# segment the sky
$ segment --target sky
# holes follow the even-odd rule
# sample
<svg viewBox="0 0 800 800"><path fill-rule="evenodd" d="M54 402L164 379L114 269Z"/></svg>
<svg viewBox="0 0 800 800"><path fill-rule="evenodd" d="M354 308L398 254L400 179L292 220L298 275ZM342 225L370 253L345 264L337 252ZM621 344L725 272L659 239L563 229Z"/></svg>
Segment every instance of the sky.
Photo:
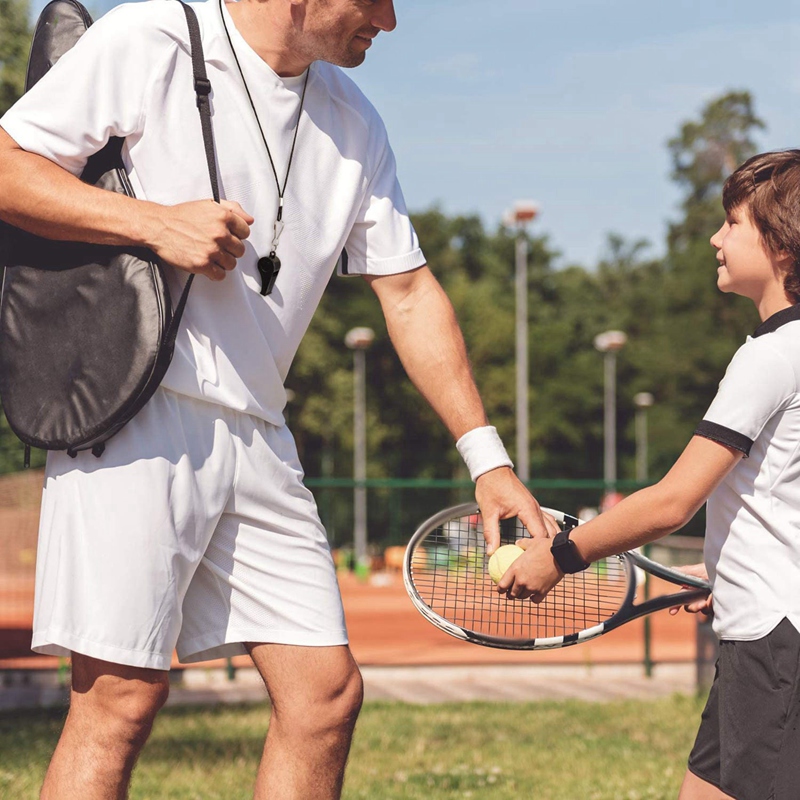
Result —
<svg viewBox="0 0 800 800"><path fill-rule="evenodd" d="M749 90L768 129L756 138L761 150L800 146L800 0L395 0L398 29L378 35L364 65L349 72L381 113L388 128L408 206L414 212L436 205L449 214L477 214L493 230L515 200L535 200L542 209L530 232L549 236L551 245L562 254L558 264L579 263L590 268L605 254L608 233L615 232L630 240L644 238L653 243L649 255L662 254L668 221L678 216L679 191L671 180L667 140L678 133L681 123L698 116L705 102L729 90ZM97 15L117 4L108 0L83 0Z"/></svg>

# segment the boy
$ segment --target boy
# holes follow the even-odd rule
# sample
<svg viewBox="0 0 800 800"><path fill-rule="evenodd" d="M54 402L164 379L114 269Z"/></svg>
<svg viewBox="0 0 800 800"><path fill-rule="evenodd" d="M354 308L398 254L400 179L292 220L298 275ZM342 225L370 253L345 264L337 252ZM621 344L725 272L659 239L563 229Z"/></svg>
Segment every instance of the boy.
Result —
<svg viewBox="0 0 800 800"><path fill-rule="evenodd" d="M722 196L727 219L710 241L717 252L719 289L753 299L762 322L732 359L715 399L679 460L659 483L640 491L571 533L572 556L555 560L546 539L518 541L526 550L498 583L498 592L539 602L567 571L576 572L598 559L651 542L683 526L708 499L704 559L714 598L714 629L721 641L716 675L679 796L680 800L795 800L800 792L800 467L800 149L757 155L746 162L726 181ZM692 612L711 610L711 597L685 607ZM703 564L685 571L704 575Z"/></svg>

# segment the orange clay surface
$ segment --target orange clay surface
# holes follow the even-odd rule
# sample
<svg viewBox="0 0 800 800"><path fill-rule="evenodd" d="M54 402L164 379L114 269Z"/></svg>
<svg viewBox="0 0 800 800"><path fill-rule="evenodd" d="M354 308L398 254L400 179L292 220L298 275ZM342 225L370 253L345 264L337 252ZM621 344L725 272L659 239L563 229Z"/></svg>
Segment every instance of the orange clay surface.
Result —
<svg viewBox="0 0 800 800"><path fill-rule="evenodd" d="M362 582L350 573L339 574L352 651L361 665L431 665L536 663L585 664L642 662L644 620L637 620L593 641L580 645L550 651L518 652L481 647L454 639L432 626L414 609L404 589L399 571L375 574L369 582ZM32 581L0 581L0 668L46 668L54 666L56 659L28 656L32 613ZM695 637L696 621L695 616L682 612L674 617L663 611L650 616L652 635L651 657L658 662L682 662L694 660L696 651ZM672 585L653 580L651 596L673 591ZM235 659L235 663L245 665L248 658ZM218 666L225 662L211 662Z"/></svg>

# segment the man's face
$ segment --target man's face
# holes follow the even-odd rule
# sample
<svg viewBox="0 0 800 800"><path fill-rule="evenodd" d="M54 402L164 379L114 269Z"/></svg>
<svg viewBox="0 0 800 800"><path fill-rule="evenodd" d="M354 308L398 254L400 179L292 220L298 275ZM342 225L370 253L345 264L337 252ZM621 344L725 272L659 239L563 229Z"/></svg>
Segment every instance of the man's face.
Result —
<svg viewBox="0 0 800 800"><path fill-rule="evenodd" d="M311 60L322 60L343 67L356 67L364 61L367 49L380 31L392 31L396 26L393 0L307 0L297 44Z"/></svg>

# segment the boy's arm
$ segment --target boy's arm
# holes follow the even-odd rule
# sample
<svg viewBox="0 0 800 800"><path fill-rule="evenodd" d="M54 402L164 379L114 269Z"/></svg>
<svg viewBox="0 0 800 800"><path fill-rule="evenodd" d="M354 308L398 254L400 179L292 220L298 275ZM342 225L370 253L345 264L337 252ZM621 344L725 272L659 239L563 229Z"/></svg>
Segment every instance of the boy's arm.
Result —
<svg viewBox="0 0 800 800"><path fill-rule="evenodd" d="M680 528L689 521L743 456L742 452L700 436L694 436L674 466L659 483L636 492L608 511L589 522L574 529L570 537L585 561L592 562L656 540ZM509 569L498 584L498 591L516 598L532 597L541 600L563 576L550 553L550 540L525 540L518 543L527 550Z"/></svg>

